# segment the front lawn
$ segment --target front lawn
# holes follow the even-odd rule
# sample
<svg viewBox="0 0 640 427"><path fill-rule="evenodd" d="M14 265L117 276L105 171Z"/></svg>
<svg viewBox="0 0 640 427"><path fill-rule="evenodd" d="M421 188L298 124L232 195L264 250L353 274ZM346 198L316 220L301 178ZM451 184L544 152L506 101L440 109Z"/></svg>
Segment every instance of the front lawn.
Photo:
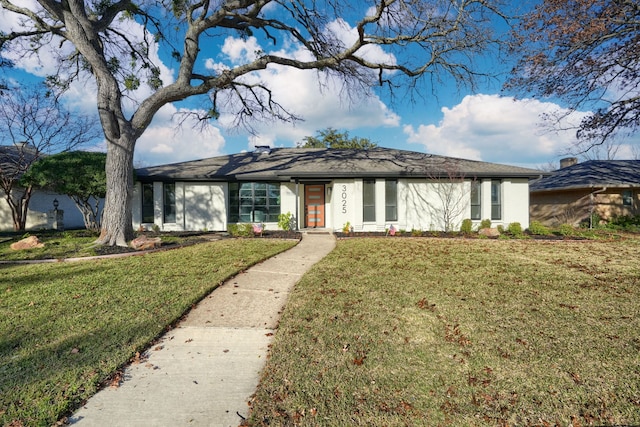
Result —
<svg viewBox="0 0 640 427"><path fill-rule="evenodd" d="M25 426L49 426L74 409L95 392L99 385L163 332L194 304L229 277L264 259L293 246L297 242L274 239L228 239L168 251L127 258L33 265L0 265L0 425Z"/></svg>
<svg viewBox="0 0 640 427"><path fill-rule="evenodd" d="M390 426L419 425L490 426L640 425L640 240L628 239L612 241L559 241L364 238L341 240L335 250L303 277L288 301L255 399L249 426L340 426L351 425Z"/></svg>

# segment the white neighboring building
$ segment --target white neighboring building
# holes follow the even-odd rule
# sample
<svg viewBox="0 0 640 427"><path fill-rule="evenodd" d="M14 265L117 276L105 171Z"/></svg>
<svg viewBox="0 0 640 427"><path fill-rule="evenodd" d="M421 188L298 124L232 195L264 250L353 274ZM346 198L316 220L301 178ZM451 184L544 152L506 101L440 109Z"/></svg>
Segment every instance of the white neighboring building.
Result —
<svg viewBox="0 0 640 427"><path fill-rule="evenodd" d="M489 218L494 226L518 222L525 228L529 226L529 180L537 178L542 174L536 170L498 164L439 156L416 152L382 148L363 150L347 149L259 148L255 151L167 165L137 169L133 205L133 229L155 227L164 231L202 230L225 231L230 223L263 223L267 229L277 229L278 214L292 213L298 228L324 228L339 231L348 224L355 231L383 231L391 225L400 230L458 230L463 219L468 218L476 223Z"/></svg>
<svg viewBox="0 0 640 427"><path fill-rule="evenodd" d="M82 229L86 227L81 213L74 202L68 196L42 190L34 190L31 197L28 209L26 225L26 230L30 231L34 231L53 228L53 218L49 216L53 213L54 207L54 200L58 200L58 209L63 211L63 225L65 229ZM13 231L13 222L10 208L6 200L4 191L0 190L0 231Z"/></svg>

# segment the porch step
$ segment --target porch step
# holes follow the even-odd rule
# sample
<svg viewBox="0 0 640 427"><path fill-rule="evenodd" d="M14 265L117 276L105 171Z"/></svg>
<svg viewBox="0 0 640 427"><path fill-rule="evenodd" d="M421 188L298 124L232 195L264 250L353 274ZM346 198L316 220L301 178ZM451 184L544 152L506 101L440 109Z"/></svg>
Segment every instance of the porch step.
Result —
<svg viewBox="0 0 640 427"><path fill-rule="evenodd" d="M331 229L321 228L314 229L312 228L304 228L306 229L301 229L298 231L304 234L315 234L330 235L334 233Z"/></svg>

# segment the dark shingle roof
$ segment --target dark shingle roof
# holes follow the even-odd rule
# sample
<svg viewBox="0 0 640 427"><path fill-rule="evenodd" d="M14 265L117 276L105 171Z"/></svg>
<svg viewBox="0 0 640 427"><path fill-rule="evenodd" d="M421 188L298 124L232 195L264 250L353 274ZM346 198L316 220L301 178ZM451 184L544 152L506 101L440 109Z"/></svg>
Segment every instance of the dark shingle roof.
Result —
<svg viewBox="0 0 640 427"><path fill-rule="evenodd" d="M33 147L28 145L17 144L15 145L0 145L0 174L6 179L19 179L29 166L35 161L39 154Z"/></svg>
<svg viewBox="0 0 640 427"><path fill-rule="evenodd" d="M534 181L530 185L530 191L535 192L565 190L599 187L636 187L640 186L640 160L617 160L603 161L593 160L581 163L555 171L551 176Z"/></svg>
<svg viewBox="0 0 640 427"><path fill-rule="evenodd" d="M331 149L273 148L268 153L248 152L193 161L136 169L137 178L141 181L168 181L173 180L194 181L262 180L287 181L291 179L315 179L373 177L385 178L414 177L447 177L451 170L455 175L470 178L502 178L513 177L536 178L541 175L541 171L513 166L432 155L423 153L377 147L369 150L344 149Z"/></svg>

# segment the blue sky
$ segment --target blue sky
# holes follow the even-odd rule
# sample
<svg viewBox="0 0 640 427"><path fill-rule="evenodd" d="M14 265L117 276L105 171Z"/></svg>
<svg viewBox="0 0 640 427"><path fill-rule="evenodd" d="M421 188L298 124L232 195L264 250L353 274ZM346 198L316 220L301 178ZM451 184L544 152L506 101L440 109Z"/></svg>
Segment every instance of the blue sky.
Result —
<svg viewBox="0 0 640 427"><path fill-rule="evenodd" d="M349 101L342 92L339 82L330 82L321 88L315 72L275 67L271 67L255 77L268 82L279 102L305 120L294 125L276 122L255 125L256 135L251 135L242 129L228 126L234 118L223 112L220 118L205 129L191 127L188 122L180 128L175 112L186 112L205 107L201 100L190 100L168 105L159 112L149 128L137 143L135 158L136 167L183 161L250 150L256 145L268 145L276 147L290 147L307 136L329 127L348 132L352 136L366 137L382 146L501 163L537 167L555 163L564 156L574 141L574 131L550 132L541 125L540 115L562 110L558 104L528 99L517 99L500 91L503 77L480 84L474 93L464 89L458 90L446 80L437 90L437 97L418 98L413 102L399 97L393 102L383 93L354 94ZM243 39L231 35L208 47L200 66L213 69L240 63L250 58L256 50L285 52L292 56L305 55L300 46L286 43L274 46L254 37ZM38 57L15 58L16 69L2 71L1 77L18 80L39 78L55 71L53 52L44 49ZM95 93L92 81L82 81L73 86L64 97L69 108L95 114ZM176 66L165 52L151 50L157 62L162 64L162 79L166 82L175 79ZM8 31L17 21L5 11L0 11L0 30ZM144 32L139 24L124 21L121 29L141 38ZM617 158L632 158L632 147L622 145L618 151ZM498 62L489 60L485 63L494 71L508 71L509 64L504 64L504 70L498 68ZM144 85L132 96L142 99L149 91ZM568 119L577 122L586 113L578 113ZM347 26L342 29L346 38L352 29ZM371 55L386 55L384 51L375 51Z"/></svg>

